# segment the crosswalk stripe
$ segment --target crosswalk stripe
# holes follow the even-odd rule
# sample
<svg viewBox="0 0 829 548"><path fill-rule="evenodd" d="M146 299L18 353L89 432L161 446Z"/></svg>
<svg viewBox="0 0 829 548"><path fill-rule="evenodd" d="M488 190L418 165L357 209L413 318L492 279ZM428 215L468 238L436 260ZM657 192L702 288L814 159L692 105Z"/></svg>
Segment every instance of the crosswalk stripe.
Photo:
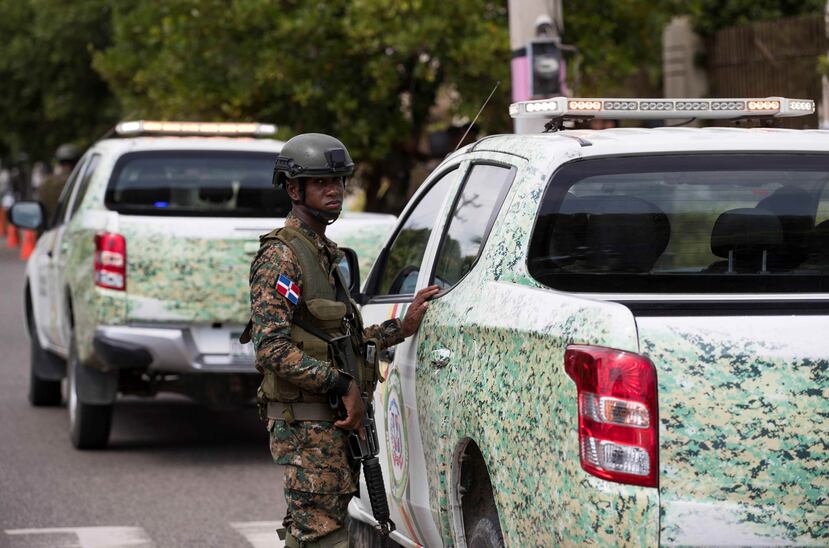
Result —
<svg viewBox="0 0 829 548"><path fill-rule="evenodd" d="M278 539L276 530L282 527L281 522L275 521L259 521L257 522L234 522L229 524L250 543L253 548L283 548L284 542Z"/></svg>
<svg viewBox="0 0 829 548"><path fill-rule="evenodd" d="M37 547L64 548L155 548L155 544L150 539L141 527L63 527L61 528L40 528L5 530L5 534L9 537L11 548L33 548Z"/></svg>

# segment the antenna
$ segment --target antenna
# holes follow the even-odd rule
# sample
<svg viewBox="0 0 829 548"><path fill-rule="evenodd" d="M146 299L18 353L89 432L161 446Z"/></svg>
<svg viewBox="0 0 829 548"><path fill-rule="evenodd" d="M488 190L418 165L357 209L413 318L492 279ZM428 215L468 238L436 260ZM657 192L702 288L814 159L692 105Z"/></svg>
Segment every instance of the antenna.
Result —
<svg viewBox="0 0 829 548"><path fill-rule="evenodd" d="M484 109L500 84L500 80L495 82L496 83L491 92L472 121L469 125L466 131L462 137L458 142L454 150L457 151L460 146L464 141L472 127L477 120Z"/></svg>

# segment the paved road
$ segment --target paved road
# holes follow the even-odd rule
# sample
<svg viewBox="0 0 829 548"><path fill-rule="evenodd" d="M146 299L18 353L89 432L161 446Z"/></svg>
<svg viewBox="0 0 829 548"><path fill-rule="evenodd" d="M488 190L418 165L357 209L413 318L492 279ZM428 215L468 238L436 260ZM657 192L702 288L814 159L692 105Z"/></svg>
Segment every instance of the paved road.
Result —
<svg viewBox="0 0 829 548"><path fill-rule="evenodd" d="M267 436L253 409L218 413L172 396L160 400L122 399L115 408L110 446L106 451L75 451L68 440L66 408L31 408L27 400L29 347L23 320L22 296L24 264L17 259L17 250L8 250L0 238L0 548L59 547L99 548L120 546L141 547L250 547L279 546L273 533L286 508L281 492L281 470L273 464L267 449Z"/></svg>

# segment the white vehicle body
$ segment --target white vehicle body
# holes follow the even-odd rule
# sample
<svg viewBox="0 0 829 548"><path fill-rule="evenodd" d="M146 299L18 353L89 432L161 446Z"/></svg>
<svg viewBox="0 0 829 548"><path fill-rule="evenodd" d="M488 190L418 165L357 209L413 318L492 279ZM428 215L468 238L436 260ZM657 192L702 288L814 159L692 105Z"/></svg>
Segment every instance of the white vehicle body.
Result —
<svg viewBox="0 0 829 548"><path fill-rule="evenodd" d="M762 448L820 436L829 435L826 412L829 311L827 292L743 293L648 293L556 290L534 281L526 260L541 199L550 179L565 165L595 159L670 155L829 154L829 132L814 130L707 128L630 129L493 136L463 148L445 159L410 202L368 279L364 319L368 325L404 314L414 292L433 283L437 258L470 166L481 163L502 165L515 171L514 180L486 232L474 266L459 282L432 302L419 332L396 349L380 367L386 382L378 387L374 400L386 489L396 530L391 537L404 546L466 545L471 531L464 529L463 451L471 439L482 449L507 546L597 543L634 545L821 544L827 541L827 504L801 498L798 480L829 493L826 465L815 470L816 456L807 457L803 469L780 467L779 474L793 474L790 486L773 478L753 481L747 469L763 460ZM575 389L564 373L559 337L567 344L580 341L647 355L655 365L659 379L660 447L658 489L605 481L579 469ZM772 374L781 381L812 383L815 395L812 420L792 412L777 419L791 430L758 432L732 464L747 475L742 483L766 493L758 499L744 493L727 495L723 483L741 484L710 451L699 450L699 460L710 465L707 476L685 460L684 447L697 442L689 432L712 432L706 417L716 417L726 433L730 421L749 429L748 412L719 408L706 378L676 373L675 349L679 332L703 333L714 347L739 346L751 360L764 356L781 364L820 363L809 381L802 369ZM372 290L374 278L382 275L384 257L421 199L454 167L459 173L439 202L433 221L418 226L430 231L413 290L393 296ZM772 402L787 398L786 393L746 382L743 391L720 393L723 401L764 397ZM350 515L364 522L374 522L364 484L361 497L351 500ZM699 426L674 427L679 398L698 413ZM647 302L663 312L640 313L633 303ZM700 307L700 313L680 311L688 301ZM514 378L517 383L508 390L497 386ZM574 336L559 335L579 322ZM746 515L764 516L752 523Z"/></svg>
<svg viewBox="0 0 829 548"><path fill-rule="evenodd" d="M77 358L79 377L73 378L70 364L70 417L74 426L78 419L72 410L78 402L100 409L111 407L117 392L151 395L160 390L175 390L211 404L250 402L260 379L254 367L253 346L237 342L250 314L248 279L250 263L259 249L259 237L282 225L291 203L269 184L274 161L282 145L281 141L240 137L158 136L101 139L86 152L68 180L54 219L41 235L26 267L27 317L33 344L33 386L49 389L40 405L56 404L54 395L67 371L64 362ZM346 212L328 234L341 245L354 248L369 265L395 219L390 215ZM100 431L95 441L80 445L99 446L107 439ZM273 210L261 200L281 199ZM242 213L243 202L257 214Z"/></svg>

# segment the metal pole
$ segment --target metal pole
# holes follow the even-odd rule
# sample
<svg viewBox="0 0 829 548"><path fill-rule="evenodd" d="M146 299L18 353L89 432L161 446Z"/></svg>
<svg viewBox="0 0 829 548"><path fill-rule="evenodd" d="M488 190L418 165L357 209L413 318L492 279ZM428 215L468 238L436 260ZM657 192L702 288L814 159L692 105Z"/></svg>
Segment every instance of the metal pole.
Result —
<svg viewBox="0 0 829 548"><path fill-rule="evenodd" d="M561 0L509 0L508 4L510 39L512 53L511 68L512 98L513 102L526 100L530 99L530 70L527 53L527 44L532 40L542 35L559 39L563 28L563 21ZM514 123L515 133L540 133L543 129L543 120L535 119L516 119Z"/></svg>

